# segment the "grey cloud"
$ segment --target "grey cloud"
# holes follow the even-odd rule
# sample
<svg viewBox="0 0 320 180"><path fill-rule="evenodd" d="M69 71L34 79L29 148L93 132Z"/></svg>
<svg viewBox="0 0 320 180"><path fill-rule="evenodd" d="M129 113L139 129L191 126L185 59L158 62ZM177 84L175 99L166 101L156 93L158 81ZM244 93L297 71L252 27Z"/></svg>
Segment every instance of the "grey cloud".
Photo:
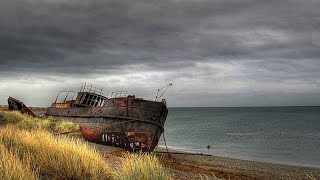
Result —
<svg viewBox="0 0 320 180"><path fill-rule="evenodd" d="M317 2L303 3L292 1L270 1L266 2L256 1L169 1L137 1L133 3L129 1L102 1L96 0L88 2L74 1L16 1L3 1L0 36L1 58L2 64L8 64L10 68L22 67L29 71L33 71L32 65L41 66L48 71L64 71L66 66L70 66L69 72L76 73L78 68L87 67L88 63L77 63L77 61L92 61L97 67L106 68L114 68L118 65L133 64L142 64L146 62L162 67L163 60L171 66L170 62L183 61L199 61L210 58L221 59L261 59L266 57L283 58L318 57L317 45L311 43L309 33L315 32L319 24L315 19L319 14L313 7ZM242 32L261 27L268 29L279 29L285 31L289 29L286 33L294 35L295 31L306 31L305 34L300 33L301 39L293 42L265 44L259 47L249 47L238 41L238 37L234 35L235 31L240 37ZM308 7L308 13L298 9L301 5ZM206 34L201 31L213 31L211 35ZM36 71L42 70L37 67Z"/></svg>
<svg viewBox="0 0 320 180"><path fill-rule="evenodd" d="M164 0L160 1L152 0L139 0L135 1L125 0L93 0L89 1L71 0L5 0L0 2L0 86L2 81L6 82L27 76L31 78L44 77L51 82L58 82L63 77L92 78L102 75L122 75L134 72L159 72L164 74L156 82L175 80L183 86L188 80L196 83L207 82L214 88L214 82L228 82L232 84L239 82L245 84L249 82L270 84L283 83L290 85L294 83L307 83L307 87L319 86L320 68L319 60L320 36L320 13L318 9L320 2L316 0L271 0L267 1L255 0ZM209 64L222 63L217 67ZM235 70L226 70L229 66ZM316 87L311 90L316 92Z"/></svg>

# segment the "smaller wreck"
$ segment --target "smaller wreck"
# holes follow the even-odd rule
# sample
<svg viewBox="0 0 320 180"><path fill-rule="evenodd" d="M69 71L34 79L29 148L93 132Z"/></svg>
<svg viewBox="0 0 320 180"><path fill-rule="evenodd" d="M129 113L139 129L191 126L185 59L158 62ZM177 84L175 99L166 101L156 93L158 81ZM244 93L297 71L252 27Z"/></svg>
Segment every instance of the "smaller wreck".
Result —
<svg viewBox="0 0 320 180"><path fill-rule="evenodd" d="M158 93L155 100L145 100L141 98L137 98L133 95L129 95L125 92L109 92L84 84L78 93L76 99L67 100L68 95L73 91L66 92L67 94L63 102L58 103L57 100L60 94L65 91L60 92L57 97L55 102L49 107L47 109L45 116L56 120L67 120L79 124L82 135L85 139L96 143L124 148L130 151L139 151L148 152L152 151L157 145L161 135L164 131L164 126L168 112L166 102L163 98L160 102L159 100L164 93L172 83L158 90ZM10 110L17 110L35 117L35 115L30 109L17 99L9 97L8 102ZM159 97L159 91L162 91L161 95Z"/></svg>

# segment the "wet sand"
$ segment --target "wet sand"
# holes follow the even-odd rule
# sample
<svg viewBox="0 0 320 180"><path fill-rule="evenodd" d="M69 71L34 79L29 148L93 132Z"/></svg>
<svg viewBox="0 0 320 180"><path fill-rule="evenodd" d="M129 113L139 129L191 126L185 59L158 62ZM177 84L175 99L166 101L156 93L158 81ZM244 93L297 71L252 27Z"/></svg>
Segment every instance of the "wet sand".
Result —
<svg viewBox="0 0 320 180"><path fill-rule="evenodd" d="M186 172L192 172L196 174L204 174L208 175L212 177L216 177L226 179L291 179L312 179L312 177L315 179L320 179L320 168L316 168L296 166L283 165L268 163L254 161L242 160L232 158L212 156L195 155L177 154L173 154L171 158L164 158L162 161L165 167L169 167L176 170ZM161 149L158 151L162 151L165 149Z"/></svg>

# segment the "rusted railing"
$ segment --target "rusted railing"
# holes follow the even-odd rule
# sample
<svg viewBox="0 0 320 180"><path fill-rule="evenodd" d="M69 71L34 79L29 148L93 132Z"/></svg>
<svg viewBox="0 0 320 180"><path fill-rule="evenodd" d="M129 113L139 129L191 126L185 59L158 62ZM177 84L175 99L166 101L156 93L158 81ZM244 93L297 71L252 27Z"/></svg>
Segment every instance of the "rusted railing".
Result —
<svg viewBox="0 0 320 180"><path fill-rule="evenodd" d="M88 85L86 84L88 83L84 83L81 87L80 92L86 92L93 93L103 96L107 97L109 96L109 92L106 91L101 88L94 87L92 84Z"/></svg>
<svg viewBox="0 0 320 180"><path fill-rule="evenodd" d="M94 86L91 83L90 85L86 83L84 83L81 87L80 92L84 92L93 93L109 98L126 97L127 95L127 91L116 91L110 92L106 91L101 88L98 88Z"/></svg>

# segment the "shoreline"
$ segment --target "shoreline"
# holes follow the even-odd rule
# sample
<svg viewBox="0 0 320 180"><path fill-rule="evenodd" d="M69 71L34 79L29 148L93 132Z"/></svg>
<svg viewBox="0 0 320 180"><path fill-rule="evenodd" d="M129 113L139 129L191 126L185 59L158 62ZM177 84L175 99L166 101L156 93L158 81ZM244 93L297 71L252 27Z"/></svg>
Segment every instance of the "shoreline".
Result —
<svg viewBox="0 0 320 180"><path fill-rule="evenodd" d="M170 148L168 149L171 153L167 154L165 148L161 147L156 147L152 153L157 156L160 162L167 170L173 178L178 180L201 179L243 179L254 180L259 179L263 180L276 179L304 179L309 180L320 179L320 168L276 164L249 160L243 160L234 158L214 156L214 155L207 156L203 154L190 154L187 152ZM118 147L108 146L94 143L86 141L90 146L94 148L105 157L108 163L112 169L119 165L119 160L124 154L131 153ZM83 139L79 133L73 133L68 136ZM179 154L172 154L177 153Z"/></svg>
<svg viewBox="0 0 320 180"><path fill-rule="evenodd" d="M172 152L187 153L198 155L211 156L225 158L237 159L238 160L251 161L265 163L273 164L278 165L293 166L311 168L315 168L320 169L320 165L304 163L294 162L284 161L270 160L265 159L265 160L257 158L251 157L253 158L248 157L234 156L230 155L230 156L226 154L226 155L215 154L205 153L204 151L200 151L189 149L182 148L176 147L168 146L169 154L172 150ZM165 146L161 145L162 146L157 146L162 150L160 151L165 151Z"/></svg>
<svg viewBox="0 0 320 180"><path fill-rule="evenodd" d="M260 179L264 180L271 179L307 179L311 180L320 178L320 168L313 168L298 166L281 165L277 164L244 160L226 157L221 157L212 155L206 156L199 154L189 154L179 150L169 149L172 153L168 155L165 148L158 147L153 151L157 151L157 153L152 153L157 156L161 164L166 168L168 172L173 178L178 180L193 179L247 179L251 180ZM117 147L101 145L86 141L88 145L96 149L105 159L112 169L115 169L119 163L119 159L129 152ZM79 133L73 133L66 135L76 139L83 139ZM181 154L171 154L176 152ZM0 123L0 127L4 125Z"/></svg>
<svg viewBox="0 0 320 180"><path fill-rule="evenodd" d="M209 156L190 154L170 154L171 158L165 158L161 161L165 167L178 171L187 172L185 173L204 174L213 177L231 179L312 179L312 178L316 179L320 178L320 168L300 166L284 165L265 162L254 161L250 160L243 160L234 158L214 156L214 155ZM161 155L161 151L166 152L166 149L161 147L154 150L159 152L156 153ZM175 151L173 148L168 150L174 152L185 153L182 151Z"/></svg>

